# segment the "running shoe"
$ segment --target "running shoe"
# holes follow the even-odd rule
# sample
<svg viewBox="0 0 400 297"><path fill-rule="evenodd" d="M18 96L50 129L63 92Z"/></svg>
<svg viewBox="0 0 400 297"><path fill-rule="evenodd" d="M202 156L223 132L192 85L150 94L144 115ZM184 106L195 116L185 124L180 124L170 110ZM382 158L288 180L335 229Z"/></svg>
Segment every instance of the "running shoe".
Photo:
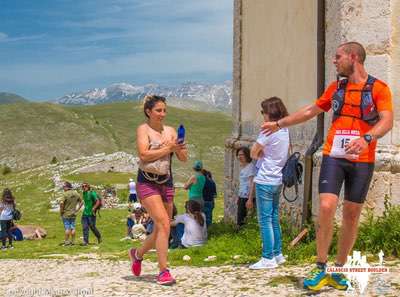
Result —
<svg viewBox="0 0 400 297"><path fill-rule="evenodd" d="M303 281L303 285L305 289L309 289L315 291L319 291L320 289L326 285L328 285L330 277L329 276L324 269L317 267L315 267Z"/></svg>
<svg viewBox="0 0 400 297"><path fill-rule="evenodd" d="M330 276L329 281L329 285L339 290L347 290L349 281L345 276L344 274L340 273L332 273Z"/></svg>
<svg viewBox="0 0 400 297"><path fill-rule="evenodd" d="M272 269L278 267L278 265L275 259L276 258L269 259L265 258L261 258L258 262L249 266L249 269L255 270L262 269Z"/></svg>
<svg viewBox="0 0 400 297"><path fill-rule="evenodd" d="M286 258L281 254L277 255L279 256L275 256L275 260L278 265L280 265L286 262Z"/></svg>
<svg viewBox="0 0 400 297"><path fill-rule="evenodd" d="M157 283L161 285L166 285L166 286L174 284L176 281L172 276L167 268L161 272L159 274L157 278Z"/></svg>
<svg viewBox="0 0 400 297"><path fill-rule="evenodd" d="M141 269L142 259L137 258L136 250L135 248L131 248L128 253L129 257L131 261L131 269L132 273L136 276L139 276L141 273Z"/></svg>

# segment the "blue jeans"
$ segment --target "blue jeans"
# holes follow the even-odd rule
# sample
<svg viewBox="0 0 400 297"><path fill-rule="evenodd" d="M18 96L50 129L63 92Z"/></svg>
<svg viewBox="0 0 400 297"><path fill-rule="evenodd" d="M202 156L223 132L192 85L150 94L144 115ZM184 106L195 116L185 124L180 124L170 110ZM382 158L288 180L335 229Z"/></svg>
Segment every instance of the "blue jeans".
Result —
<svg viewBox="0 0 400 297"><path fill-rule="evenodd" d="M281 230L279 220L279 199L282 188L282 185L264 185L255 183L257 210L262 242L262 257L270 259L282 253Z"/></svg>
<svg viewBox="0 0 400 297"><path fill-rule="evenodd" d="M171 228L171 235L172 239L170 242L170 248L174 249L182 246L182 244L181 240L184 234L184 224L180 223L179 222L176 226Z"/></svg>
<svg viewBox="0 0 400 297"><path fill-rule="evenodd" d="M101 239L101 235L96 226L96 216L82 216L81 220L83 231L83 239L84 243L89 243L89 228L93 232L98 240Z"/></svg>
<svg viewBox="0 0 400 297"><path fill-rule="evenodd" d="M212 223L212 218L214 206L214 201L204 201L204 204L203 211L205 215L206 219L206 224L208 228Z"/></svg>

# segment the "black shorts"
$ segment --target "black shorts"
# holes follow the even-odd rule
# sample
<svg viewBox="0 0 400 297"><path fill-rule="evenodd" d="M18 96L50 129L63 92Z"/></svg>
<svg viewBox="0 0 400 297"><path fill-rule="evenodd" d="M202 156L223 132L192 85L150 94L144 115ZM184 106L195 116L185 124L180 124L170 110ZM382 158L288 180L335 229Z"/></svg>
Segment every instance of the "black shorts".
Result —
<svg viewBox="0 0 400 297"><path fill-rule="evenodd" d="M339 196L343 182L345 183L345 189L344 198L345 200L357 203L364 203L367 195L374 170L374 163L362 163L352 162L346 159L329 157L324 155L322 161L320 172L319 185L319 193L331 193Z"/></svg>

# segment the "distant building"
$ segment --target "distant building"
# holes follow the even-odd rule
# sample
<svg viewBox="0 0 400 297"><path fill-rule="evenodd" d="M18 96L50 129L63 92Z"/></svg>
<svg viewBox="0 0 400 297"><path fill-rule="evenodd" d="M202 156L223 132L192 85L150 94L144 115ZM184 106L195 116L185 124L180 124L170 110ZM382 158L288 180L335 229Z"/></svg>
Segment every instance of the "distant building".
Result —
<svg viewBox="0 0 400 297"><path fill-rule="evenodd" d="M383 209L384 195L390 196L393 204L400 204L400 87L398 83L400 79L400 2L395 0L348 0L344 1L262 0L234 0L234 52L233 109L234 126L231 137L226 141L225 168L225 220L233 220L236 213L236 206L234 202L238 181L239 165L235 157L235 149L241 145L250 145L255 139L261 123L260 106L261 99L276 95L283 98L290 112L314 101L328 84L336 78L332 58L338 45L347 41L357 41L363 44L367 51L366 69L373 75L387 82L391 88L394 102L395 124L393 130L380 140L377 150L376 170L366 204L366 208L371 208L377 213L381 213ZM319 125L317 119L290 129L294 149L304 154L309 147L318 129L326 131L330 124L330 115L325 114L324 119L320 116ZM314 156L314 168L312 178L312 212L314 216L318 206L317 191L318 171L321 154L319 150ZM298 202L284 206L295 222L300 223L303 212L303 194Z"/></svg>

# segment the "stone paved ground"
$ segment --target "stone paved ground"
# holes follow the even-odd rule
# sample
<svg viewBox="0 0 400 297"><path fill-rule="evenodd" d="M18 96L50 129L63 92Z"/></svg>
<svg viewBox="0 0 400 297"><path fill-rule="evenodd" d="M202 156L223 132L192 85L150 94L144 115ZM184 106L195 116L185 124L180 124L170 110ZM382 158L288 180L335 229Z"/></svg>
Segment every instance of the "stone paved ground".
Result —
<svg viewBox="0 0 400 297"><path fill-rule="evenodd" d="M144 262L142 276L137 278L131 275L128 261L86 260L1 260L0 265L0 296L97 296L145 296L203 296L221 296L225 297L234 296L306 296L310 294L293 284L280 284L275 287L268 283L278 276L302 276L310 268L306 266L284 266L272 271L251 271L245 266L230 266L197 268L193 267L175 267L172 271L177 280L177 284L171 287L162 287L155 283L156 264L146 261ZM400 264L392 266L389 274L376 274L371 277L365 296L400 296ZM358 294L350 295L328 288L317 296L358 296Z"/></svg>

